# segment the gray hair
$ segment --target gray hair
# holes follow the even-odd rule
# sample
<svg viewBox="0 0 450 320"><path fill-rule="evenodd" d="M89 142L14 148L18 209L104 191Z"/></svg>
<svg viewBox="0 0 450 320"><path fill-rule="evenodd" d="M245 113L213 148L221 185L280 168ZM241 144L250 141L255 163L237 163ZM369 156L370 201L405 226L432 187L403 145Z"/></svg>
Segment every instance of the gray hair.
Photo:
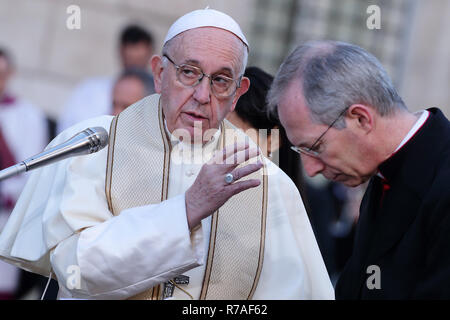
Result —
<svg viewBox="0 0 450 320"><path fill-rule="evenodd" d="M178 50L177 45L177 40L175 39L180 39L180 37L184 34L182 33L167 41L163 46L162 51L162 55L167 54L171 55L171 54L174 50ZM249 50L245 43L237 37L236 37L242 45L241 66L241 67L238 73L240 77L244 74L246 66L247 66L248 58L248 52ZM164 65L165 67L167 63L167 60Z"/></svg>
<svg viewBox="0 0 450 320"><path fill-rule="evenodd" d="M354 104L359 103L371 106L382 116L389 116L401 109L406 111L406 106L398 94L385 70L377 59L372 55L358 46L342 42L330 41L310 41L297 47L285 60L280 67L269 92L267 100L270 112L275 113L279 101L290 83L296 79L300 80L306 105L311 112L311 120L318 123L330 125L344 110ZM336 128L341 129L345 127L345 119L339 119L335 124Z"/></svg>

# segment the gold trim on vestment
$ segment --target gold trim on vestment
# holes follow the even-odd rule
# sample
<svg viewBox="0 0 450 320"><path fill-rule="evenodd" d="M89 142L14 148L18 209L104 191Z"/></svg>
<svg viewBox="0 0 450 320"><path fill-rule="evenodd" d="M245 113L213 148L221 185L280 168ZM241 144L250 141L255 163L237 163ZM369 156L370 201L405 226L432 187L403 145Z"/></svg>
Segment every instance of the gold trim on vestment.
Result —
<svg viewBox="0 0 450 320"><path fill-rule="evenodd" d="M259 261L258 266L257 273L255 277L253 285L247 300L249 300L252 298L257 286L260 276L262 268L264 257L265 240L266 228L267 206L268 200L268 186L267 169L265 163L262 169L263 171L263 191L262 210L261 233L260 247L259 256ZM263 157L259 157L261 161Z"/></svg>
<svg viewBox="0 0 450 320"><path fill-rule="evenodd" d="M108 205L113 214L117 215L126 208L164 201L168 196L171 147L170 139L164 125L164 118L159 96L150 96L125 109L121 114L120 123L117 115L111 123L107 170L107 180L105 186ZM199 299L251 299L257 287L263 263L267 207L267 181L266 168L264 163L261 185L243 192L231 198L218 210L212 215L210 239L204 278ZM134 296L130 299L161 299L162 291L161 284ZM227 135L226 130L231 125L221 122L221 133L217 147L222 149L226 144ZM253 178L261 177L259 172L249 175ZM160 183L160 189L148 181ZM145 185L145 192L136 187ZM244 138L242 133L237 139ZM127 190L133 190L129 195ZM156 129L156 122L160 124Z"/></svg>
<svg viewBox="0 0 450 320"><path fill-rule="evenodd" d="M105 192L107 200L109 210L114 214L112 204L111 195L112 175L112 171L114 159L114 148L116 135L117 121L119 114L113 118L110 126L109 137L108 149L107 162L106 175L105 188Z"/></svg>
<svg viewBox="0 0 450 320"><path fill-rule="evenodd" d="M205 273L200 296L198 300L205 300L210 279L212 263L214 255L214 251L216 239L217 228L218 214L219 210L212 214L211 220L210 237L208 249L208 254L205 269ZM222 150L225 145L225 130L223 121L222 120L221 127L222 130L220 135L217 150Z"/></svg>
<svg viewBox="0 0 450 320"><path fill-rule="evenodd" d="M167 200L168 194L168 187L170 168L170 157L172 149L172 144L171 146L170 140L165 129L163 113L160 103L161 99L159 99L158 106L158 112L159 124L161 135L164 145L164 167L162 183L162 188L161 201Z"/></svg>
<svg viewBox="0 0 450 320"><path fill-rule="evenodd" d="M158 112L159 126L164 146L164 165L162 182L161 191L161 201L167 200L168 196L168 190L170 170L170 157L172 149L170 141L165 128L163 116L163 112L160 104L161 100L159 98L158 105ZM162 299L162 291L161 284L160 284L152 288L153 291L152 300L158 300Z"/></svg>
<svg viewBox="0 0 450 320"><path fill-rule="evenodd" d="M216 212L212 216L210 242L204 279L200 299L251 299L256 289L262 269L264 252L267 208L267 180L266 169L262 155L258 159L263 162L263 177L260 191L261 203L259 217L257 219L258 213L247 209L259 207L251 206L245 202L240 203L236 196L233 197ZM236 209L236 203L239 203L239 212L245 213L244 220L248 218L248 221L255 221L259 220L260 226L258 234L253 233L251 243L258 240L258 244L254 247L260 249L252 255L247 255L243 254L236 263L236 257L239 253L228 252L221 247L226 244L229 233L237 237L238 241L246 235L238 235L240 229L235 223L242 223L237 219L231 221L229 209L233 208L233 202ZM238 275L239 271L230 276L222 273L226 272L228 265L233 263L233 259L229 259L223 254L231 254L230 258L234 258L235 264L250 265L255 265L253 276L250 277L251 273L243 276ZM221 136L219 148L223 149L224 146L231 145L242 137L229 135L233 140L229 139L226 133L229 126L222 123L221 127L223 136ZM258 193L257 188L247 191L247 195ZM240 271L247 272L252 272L246 266ZM250 256L257 258L257 263L247 263L254 261ZM248 287L249 291L242 290L242 287ZM211 292L210 287L215 285L215 289ZM219 241L219 238L225 240L225 244ZM222 291L227 293L222 297ZM257 174L253 173L253 177L256 178ZM231 140L226 143L225 139ZM232 267L227 270L234 270Z"/></svg>

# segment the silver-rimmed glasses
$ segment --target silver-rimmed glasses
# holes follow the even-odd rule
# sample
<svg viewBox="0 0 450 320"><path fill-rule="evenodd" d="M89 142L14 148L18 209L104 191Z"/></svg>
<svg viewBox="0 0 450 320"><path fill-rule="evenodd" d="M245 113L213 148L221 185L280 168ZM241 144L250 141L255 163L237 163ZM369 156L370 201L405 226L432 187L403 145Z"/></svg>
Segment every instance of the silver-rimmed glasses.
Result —
<svg viewBox="0 0 450 320"><path fill-rule="evenodd" d="M221 74L209 75L203 72L201 68L187 64L177 65L167 54L163 54L163 57L167 58L174 66L176 69L176 75L179 82L188 87L193 87L200 83L205 76L210 79L210 86L213 93L217 98L227 98L233 95L240 86L242 75L237 79L234 79Z"/></svg>
<svg viewBox="0 0 450 320"><path fill-rule="evenodd" d="M291 149L296 152L300 154L304 154L315 158L319 158L321 153L320 151L316 150L316 148L319 142L332 126L345 114L348 109L349 108L345 108L339 115L328 127L315 141L310 148L306 147L291 146Z"/></svg>

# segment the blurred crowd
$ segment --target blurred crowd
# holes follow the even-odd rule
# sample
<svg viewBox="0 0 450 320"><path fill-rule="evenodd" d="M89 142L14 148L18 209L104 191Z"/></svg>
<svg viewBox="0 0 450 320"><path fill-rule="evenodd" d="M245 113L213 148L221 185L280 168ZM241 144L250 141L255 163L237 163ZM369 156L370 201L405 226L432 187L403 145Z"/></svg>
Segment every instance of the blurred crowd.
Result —
<svg viewBox="0 0 450 320"><path fill-rule="evenodd" d="M154 40L151 32L137 25L129 25L119 35L118 44L121 72L113 77L97 77L84 79L73 91L66 102L61 108L60 116L57 120L50 119L33 103L22 98L21 93L11 92L8 85L15 69L14 58L7 48L0 48L0 169L6 168L42 151L55 135L74 124L86 119L106 114L116 115L130 105L155 92L150 66L150 59L154 52ZM365 187L350 188L338 183L328 181L321 177L308 178L304 175L299 155L291 150L289 141L276 116L268 113L266 109L266 95L274 77L257 67L248 67L245 72L251 83L249 91L240 98L234 112L226 118L237 127L245 131L252 129L266 129L267 134L253 137L267 156L289 175L296 185L304 200L311 223L333 284L351 253L354 234L354 228L358 218L359 206ZM48 280L43 277L24 271L0 261L0 299L40 299ZM0 182L0 231L6 222L18 198L27 178L26 173ZM57 284L53 279L43 299L55 299L57 294Z"/></svg>

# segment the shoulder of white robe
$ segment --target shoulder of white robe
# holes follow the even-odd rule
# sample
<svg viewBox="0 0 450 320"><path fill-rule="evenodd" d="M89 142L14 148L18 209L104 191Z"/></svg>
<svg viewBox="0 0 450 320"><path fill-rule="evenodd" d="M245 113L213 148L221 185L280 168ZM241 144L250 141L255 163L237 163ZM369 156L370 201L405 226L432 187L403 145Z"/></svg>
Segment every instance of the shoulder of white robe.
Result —
<svg viewBox="0 0 450 320"><path fill-rule="evenodd" d="M51 193L52 188L64 186L65 174L56 175L55 167L52 165L33 171L18 200L14 209L0 235L0 258L6 258L10 264L12 259L19 261L18 265L32 271L36 269L42 270L42 261L38 261L44 256L56 245L71 235L71 230L63 227L59 230L55 230L55 234L59 234L57 241L48 242L43 232L45 221L50 216L59 215L59 210L57 205L58 199L52 198ZM112 116L101 116L83 121L65 130L54 139L48 146L53 146L62 143L70 138L77 133L89 127L102 126L108 131ZM66 165L72 159L67 159L56 163L61 165L62 162L66 161ZM53 208L47 207L50 201Z"/></svg>
<svg viewBox="0 0 450 320"><path fill-rule="evenodd" d="M268 215L285 211L287 217L296 243L295 247L299 248L302 259L304 262L306 276L309 280L311 292L311 299L334 299L334 290L327 271L306 211L303 200L297 187L290 177L274 163L266 158L266 163L269 173L268 178L269 184L268 188L269 192Z"/></svg>

